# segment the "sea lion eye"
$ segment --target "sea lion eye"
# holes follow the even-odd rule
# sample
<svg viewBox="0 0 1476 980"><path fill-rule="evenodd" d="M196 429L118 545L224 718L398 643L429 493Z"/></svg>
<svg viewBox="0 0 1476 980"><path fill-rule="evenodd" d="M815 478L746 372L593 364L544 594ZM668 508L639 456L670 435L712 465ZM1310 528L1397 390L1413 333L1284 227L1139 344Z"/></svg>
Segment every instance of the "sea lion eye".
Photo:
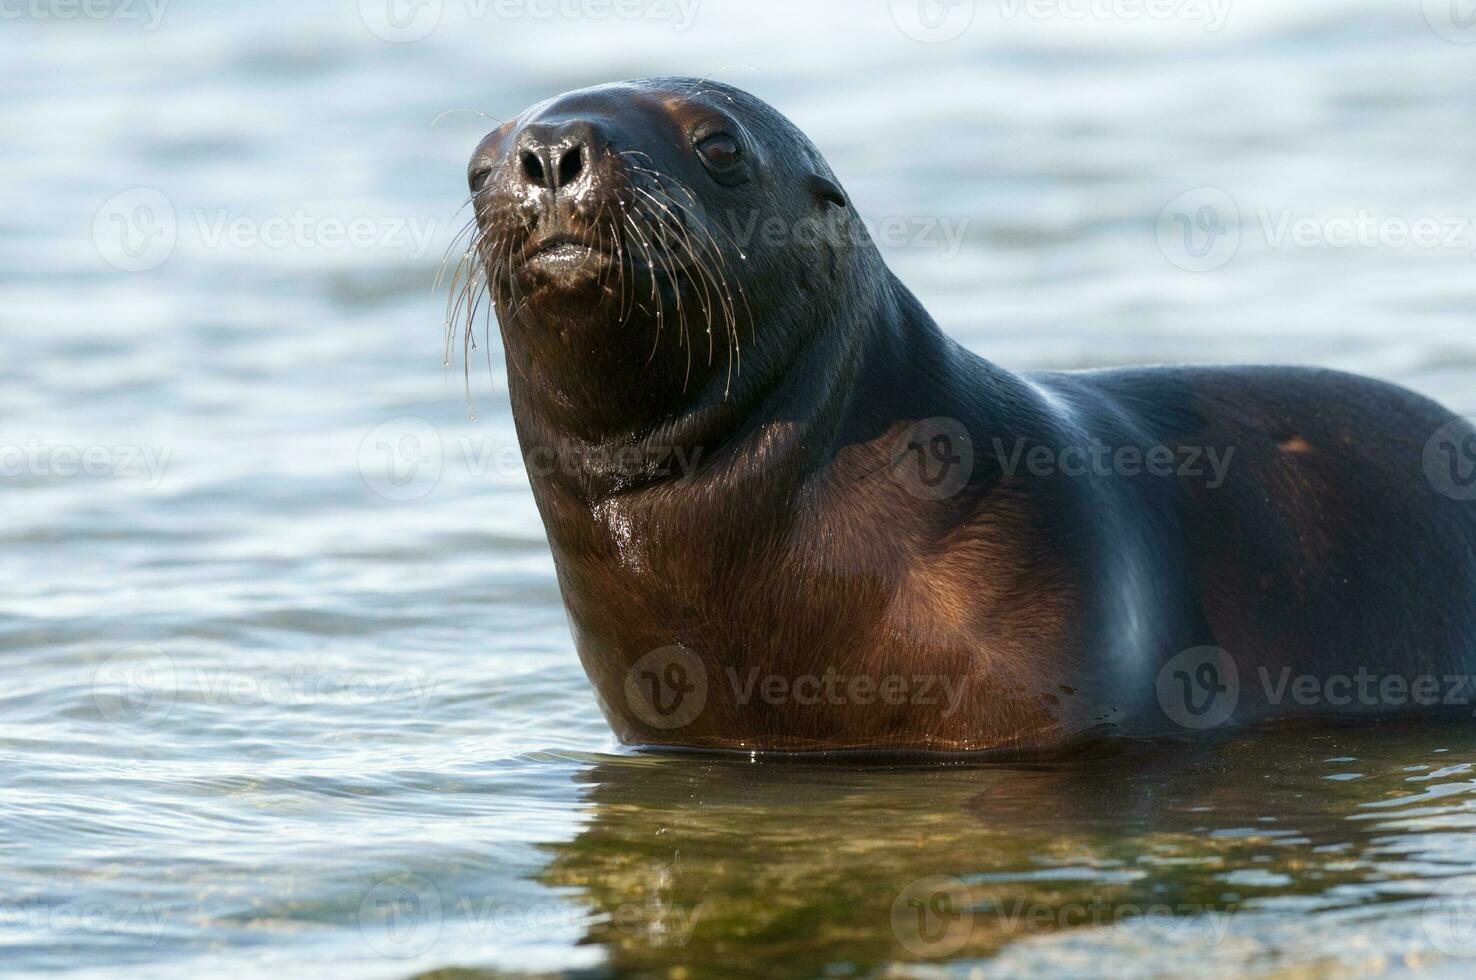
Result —
<svg viewBox="0 0 1476 980"><path fill-rule="evenodd" d="M706 164L718 171L729 170L737 165L741 156L740 147L733 137L725 133L716 133L700 141L696 148Z"/></svg>

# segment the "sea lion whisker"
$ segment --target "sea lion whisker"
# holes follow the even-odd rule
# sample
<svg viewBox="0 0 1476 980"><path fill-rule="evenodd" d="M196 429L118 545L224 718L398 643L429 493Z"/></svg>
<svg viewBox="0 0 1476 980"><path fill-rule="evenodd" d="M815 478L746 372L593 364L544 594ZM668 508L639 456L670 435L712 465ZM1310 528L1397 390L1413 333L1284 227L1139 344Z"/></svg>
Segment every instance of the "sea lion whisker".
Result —
<svg viewBox="0 0 1476 980"><path fill-rule="evenodd" d="M736 308L729 290L730 284L728 259L725 251L717 241L705 222L699 221L693 213L668 195L663 195L674 206L691 215L698 233L706 236L709 247L701 251L715 253L720 266L718 272L714 274L714 286L720 285L730 347L729 379L725 394L730 391L733 366L732 362L736 359L738 372L741 377L741 344L738 333ZM738 288L752 325L752 312L740 280ZM746 255L734 242L734 247L746 260ZM673 181L680 187L690 193L680 181Z"/></svg>
<svg viewBox="0 0 1476 980"><path fill-rule="evenodd" d="M664 305L664 300L660 298L658 285L656 279L656 268L651 246L631 214L627 211L624 220L636 237L634 241L641 249L644 258L643 262L652 285L652 301ZM655 317L656 329L652 351L646 362L649 366L659 346L663 326L662 307L658 306Z"/></svg>
<svg viewBox="0 0 1476 980"><path fill-rule="evenodd" d="M703 269L711 276L715 287L720 285L729 351L728 377L725 386L725 397L731 390L731 384L736 364L737 373L741 376L741 342L739 338L737 310L730 289L730 268L725 250L720 245L705 222L698 219L694 211L673 198L664 185L668 180L695 202L695 195L685 184L664 174L634 165L635 170L658 179L658 193L670 206L691 217L691 221L682 223L685 232L694 224L699 234L706 236L707 246L700 251L716 253L719 270ZM750 323L753 323L751 306L740 283L738 288ZM732 242L740 257L746 260L746 254L737 243ZM689 250L695 262L698 250L689 246ZM709 310L709 331L711 327L711 315ZM711 364L711 347L708 358Z"/></svg>
<svg viewBox="0 0 1476 980"><path fill-rule="evenodd" d="M479 228L472 238L457 264L450 282L447 300L447 315L448 324L452 317L451 305L456 293L463 274L468 274L469 266L479 265L470 261L475 248L476 237L482 236L483 232ZM441 272L437 274L437 286L442 278L447 259L443 259Z"/></svg>
<svg viewBox="0 0 1476 980"><path fill-rule="evenodd" d="M712 333L715 304L719 309L729 349L725 395L730 394L734 375L742 376L742 347L739 327L740 319L748 320L751 333L756 334L751 305L740 278L736 280L737 298L733 294L735 281L729 256L708 224L697 216L698 197L690 186L671 175L656 169L650 154L638 150L620 151L632 174L650 179L646 187L633 180L630 189L667 212L667 220L660 223L662 227L672 225L678 230L697 282L703 290L702 302L710 339L708 363L712 360L715 344ZM746 252L724 228L716 231L730 242L739 258L746 261ZM639 161L651 162L652 167L642 166ZM739 316L739 304L743 306L743 317ZM713 304L714 293L720 302Z"/></svg>
<svg viewBox="0 0 1476 980"><path fill-rule="evenodd" d="M664 211L681 231L682 243L685 247L690 264L699 270L697 280L702 287L703 297L704 316L707 322L707 332L709 340L708 364L711 364L713 350L712 327L712 314L709 290L706 279L706 268L692 239L686 222L682 221L668 204L642 188L636 188L636 193L641 194Z"/></svg>
<svg viewBox="0 0 1476 980"><path fill-rule="evenodd" d="M652 251L656 253L657 260L665 265L665 270L675 303L678 323L682 345L686 347L688 364L687 378L690 378L691 341L689 335L681 291L676 285L676 269L670 246L658 249L653 246ZM635 207L636 213L648 222L646 229L648 238L660 238L665 243L670 234L662 235L658 231L661 219L637 201ZM663 311L665 304L665 296L664 291L661 295ZM658 318L662 315L658 310Z"/></svg>
<svg viewBox="0 0 1476 980"><path fill-rule="evenodd" d="M707 236L714 251L722 257L724 274L728 271L726 255L714 237L706 222L697 219L694 208L686 206L672 198L662 186L659 190L663 197L673 206L692 216L692 224L696 225L699 231ZM636 167L639 171L657 178L658 182L671 182L690 199L695 207L697 200L692 190L679 180L657 171ZM740 244L721 228L717 229L727 237L740 257L746 261L746 253ZM725 274L723 280L725 287L728 283Z"/></svg>
<svg viewBox="0 0 1476 980"><path fill-rule="evenodd" d="M690 383L693 342L690 334L682 290L679 284L679 274L676 258L673 254L677 240L672 238L672 228L648 207L637 203L637 209L653 224L661 230L661 239L666 246L659 251L658 258L665 266L665 270L676 308L679 329L686 355L686 368L682 391L686 392Z"/></svg>
<svg viewBox="0 0 1476 980"><path fill-rule="evenodd" d="M756 325L746 291L741 276L735 276L731 283L725 274L723 286L736 285L739 297L743 302L751 332L751 337L756 341ZM716 231L728 238L741 260L746 261L747 256L741 245L727 232L720 227ZM729 271L726 253L714 239L713 247L723 259L725 272ZM734 343L738 340L737 329L736 306L734 306ZM711 236L713 231L705 224L701 226L703 232ZM731 292L727 298L732 303Z"/></svg>
<svg viewBox="0 0 1476 980"><path fill-rule="evenodd" d="M625 236L621 232L621 223L616 221L612 220L611 228L616 250L616 265L618 269L620 281L620 298L618 308L622 325L627 321L626 304L626 296L627 280L632 276L626 272L627 255L625 245ZM622 217L624 212L624 202L617 201L621 209Z"/></svg>
<svg viewBox="0 0 1476 980"><path fill-rule="evenodd" d="M441 285L451 255L461 241L477 231L477 219L474 215L462 227L450 241L443 252L437 274L432 284L432 291Z"/></svg>
<svg viewBox="0 0 1476 980"><path fill-rule="evenodd" d="M433 118L430 125L433 127L439 123L445 116L459 112L467 112L475 114L503 126L505 121L497 117L483 111L467 107L458 107L443 111Z"/></svg>
<svg viewBox="0 0 1476 980"><path fill-rule="evenodd" d="M451 293L448 297L448 310L446 319L447 341L443 362L449 367L452 351L455 326L460 320L462 309L469 305L470 299L477 294L485 283L484 278L487 274L482 263L470 261L470 254L476 249L475 244L463 257L452 283ZM463 279L462 268L467 270Z"/></svg>

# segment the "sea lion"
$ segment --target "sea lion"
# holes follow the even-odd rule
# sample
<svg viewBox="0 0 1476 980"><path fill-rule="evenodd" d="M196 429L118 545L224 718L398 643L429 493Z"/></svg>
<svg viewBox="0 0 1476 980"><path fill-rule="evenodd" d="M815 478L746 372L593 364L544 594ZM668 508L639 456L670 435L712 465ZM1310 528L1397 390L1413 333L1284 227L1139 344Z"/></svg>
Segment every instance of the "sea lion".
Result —
<svg viewBox="0 0 1476 980"><path fill-rule="evenodd" d="M1049 751L1106 733L1152 735L1289 717L1396 714L1450 707L1413 698L1418 679L1469 676L1476 665L1476 506L1438 478L1441 452L1465 474L1476 431L1438 404L1389 384L1319 369L1211 366L1014 375L951 342L884 263L840 184L810 140L774 109L745 91L703 79L658 78L585 88L536 105L485 137L468 166L475 220L458 296L462 312L486 289L500 325L515 421L580 656L611 726L627 744L772 753Z"/></svg>

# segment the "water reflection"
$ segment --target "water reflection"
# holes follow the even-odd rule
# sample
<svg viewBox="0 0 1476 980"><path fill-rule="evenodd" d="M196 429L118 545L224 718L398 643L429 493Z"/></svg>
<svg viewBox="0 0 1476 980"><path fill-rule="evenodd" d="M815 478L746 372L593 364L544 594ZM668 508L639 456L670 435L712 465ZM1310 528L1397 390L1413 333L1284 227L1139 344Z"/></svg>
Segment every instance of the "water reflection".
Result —
<svg viewBox="0 0 1476 980"><path fill-rule="evenodd" d="M1173 941L1181 953L1238 958L1241 938L1269 911L1329 912L1424 895L1441 876L1458 873L1476 859L1476 841L1465 834L1476 822L1470 765L1454 757L1465 733L1449 727L1389 726L1366 729L1287 728L1258 736L1122 747L1105 757L1054 765L870 769L646 758L599 763L578 776L592 819L573 841L550 845L541 883L576 892L592 913L584 941L604 947L615 970L662 972L680 964L699 976L739 965L778 977L865 973L886 964L986 959L1012 943L1038 944L1063 931L1112 926Z"/></svg>

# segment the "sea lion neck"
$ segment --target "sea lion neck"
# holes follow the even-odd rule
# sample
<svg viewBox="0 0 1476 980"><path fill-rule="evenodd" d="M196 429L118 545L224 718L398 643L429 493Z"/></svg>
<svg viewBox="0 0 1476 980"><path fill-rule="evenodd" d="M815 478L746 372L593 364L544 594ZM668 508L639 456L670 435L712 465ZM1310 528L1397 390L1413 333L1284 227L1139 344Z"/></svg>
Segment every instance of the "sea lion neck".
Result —
<svg viewBox="0 0 1476 980"><path fill-rule="evenodd" d="M544 397L514 370L509 374L510 393L525 456L537 456L545 464L528 467L536 485L592 504L643 490L710 495L734 492L786 494L821 462L844 425L850 406L862 393L866 365L910 332L938 330L871 251L871 255L856 255L858 270L842 282L826 282L825 295L842 301L817 303L806 289L790 304L783 321L760 323L738 379L727 391L715 377L674 410L606 426L570 425L567 410L575 408Z"/></svg>

